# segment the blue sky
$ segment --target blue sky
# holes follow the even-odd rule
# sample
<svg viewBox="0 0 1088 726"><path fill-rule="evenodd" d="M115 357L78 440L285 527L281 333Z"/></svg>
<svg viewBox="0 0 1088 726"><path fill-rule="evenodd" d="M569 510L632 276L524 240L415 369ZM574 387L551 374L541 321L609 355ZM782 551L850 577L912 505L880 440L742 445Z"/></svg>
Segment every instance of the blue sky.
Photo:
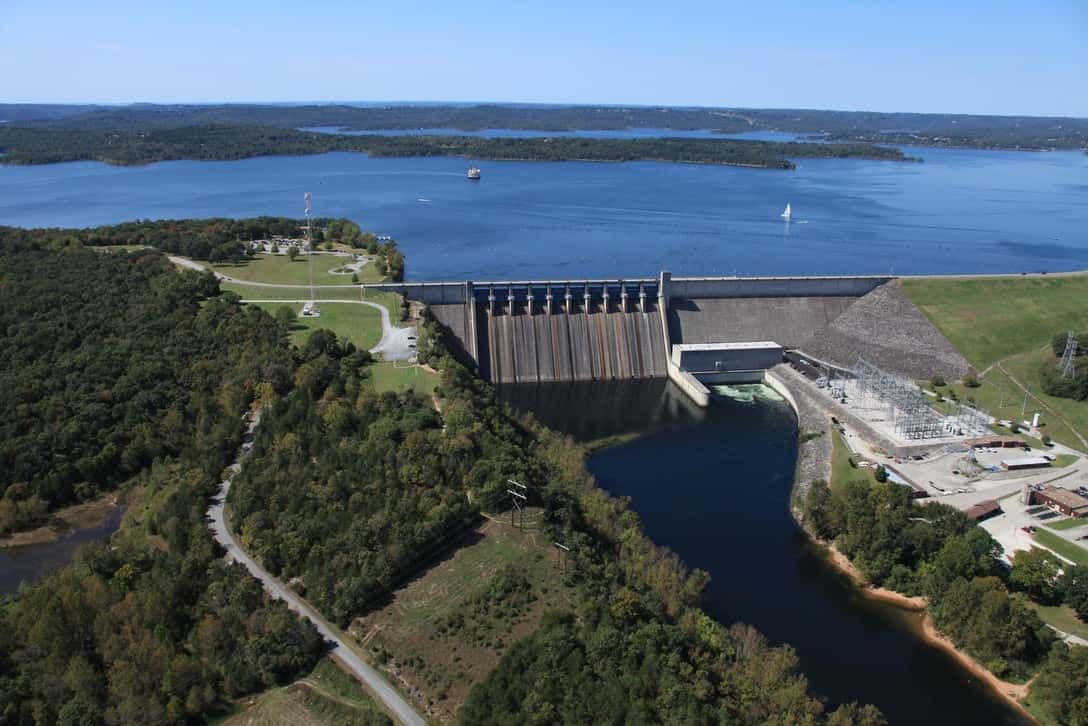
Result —
<svg viewBox="0 0 1088 726"><path fill-rule="evenodd" d="M0 102L161 102L387 100L509 101L826 108L860 110L1088 116L1088 0L876 0L607 2L555 0L550 2L313 0L307 3L266 0L3 0L0 16Z"/></svg>

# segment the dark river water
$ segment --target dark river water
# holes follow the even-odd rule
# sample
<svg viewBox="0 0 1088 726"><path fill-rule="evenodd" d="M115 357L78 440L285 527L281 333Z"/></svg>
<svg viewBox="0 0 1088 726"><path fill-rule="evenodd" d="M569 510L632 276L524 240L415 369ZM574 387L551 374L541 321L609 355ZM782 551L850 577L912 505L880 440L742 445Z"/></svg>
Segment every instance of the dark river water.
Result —
<svg viewBox="0 0 1088 726"><path fill-rule="evenodd" d="M616 495L630 496L649 537L677 552L689 566L707 570L712 577L704 608L721 623L749 622L775 643L793 645L814 691L833 704L855 701L876 704L893 724L985 724L1020 723L1020 716L943 652L921 640L919 615L865 598L803 535L790 514L788 504L795 471L797 428L793 410L770 389L744 387L736 400L719 396L708 410L695 409L671 384L658 382L502 387L501 396L517 408L534 411L545 424L584 440L641 430L647 434L631 442L602 450L590 457L589 466L603 488Z"/></svg>
<svg viewBox="0 0 1088 726"><path fill-rule="evenodd" d="M21 582L35 580L67 564L80 546L106 538L119 528L123 514L123 508L118 507L112 511L102 523L96 526L61 533L57 541L9 548L0 548L0 596L16 592Z"/></svg>
<svg viewBox="0 0 1088 726"><path fill-rule="evenodd" d="M800 160L794 171L667 163L498 162L451 158L371 159L361 154L342 153L303 157L270 157L227 162L170 162L127 168L89 162L27 167L0 166L0 224L26 226L89 226L143 218L274 215L302 217L302 193L312 191L316 215L351 217L366 229L396 237L406 254L409 280L547 279L650 276L665 268L678 275L1005 272L1070 270L1088 266L1088 155L1078 152L1044 153L907 148L907 154L925 158L921 164L842 159ZM482 168L482 181L470 182L464 177L469 164ZM789 201L794 220L788 225L778 217Z"/></svg>

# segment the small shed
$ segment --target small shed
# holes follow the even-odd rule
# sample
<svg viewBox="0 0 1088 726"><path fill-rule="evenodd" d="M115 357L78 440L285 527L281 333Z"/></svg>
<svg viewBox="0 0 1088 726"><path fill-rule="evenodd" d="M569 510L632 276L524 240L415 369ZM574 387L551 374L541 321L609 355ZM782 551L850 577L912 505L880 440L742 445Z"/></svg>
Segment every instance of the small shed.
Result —
<svg viewBox="0 0 1088 726"><path fill-rule="evenodd" d="M1050 467L1051 463L1051 459L1043 456L1025 456L1023 457L1017 457L1000 460L1001 468L1009 471L1016 470Z"/></svg>
<svg viewBox="0 0 1088 726"><path fill-rule="evenodd" d="M980 521L1002 512L999 502L995 500L983 500L964 511L971 520Z"/></svg>

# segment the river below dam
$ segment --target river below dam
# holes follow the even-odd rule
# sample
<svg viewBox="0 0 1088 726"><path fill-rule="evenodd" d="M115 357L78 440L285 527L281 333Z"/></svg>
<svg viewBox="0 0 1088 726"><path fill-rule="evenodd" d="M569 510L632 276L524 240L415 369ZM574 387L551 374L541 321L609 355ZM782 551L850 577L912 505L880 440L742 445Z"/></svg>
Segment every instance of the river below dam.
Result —
<svg viewBox="0 0 1088 726"><path fill-rule="evenodd" d="M1021 724L1021 715L961 667L947 652L921 639L921 615L868 598L830 563L822 550L808 541L788 511L797 453L797 423L792 409L777 393L761 385L720 389L709 409L697 409L671 383L657 381L500 386L500 396L516 408L533 412L544 424L584 441L641 432L640 438L597 451L587 463L602 487L614 495L630 497L649 537L677 552L690 567L705 569L713 577L704 601L705 610L722 623L745 622L754 626L774 643L794 646L813 691L833 704L855 701L877 705L892 724Z"/></svg>

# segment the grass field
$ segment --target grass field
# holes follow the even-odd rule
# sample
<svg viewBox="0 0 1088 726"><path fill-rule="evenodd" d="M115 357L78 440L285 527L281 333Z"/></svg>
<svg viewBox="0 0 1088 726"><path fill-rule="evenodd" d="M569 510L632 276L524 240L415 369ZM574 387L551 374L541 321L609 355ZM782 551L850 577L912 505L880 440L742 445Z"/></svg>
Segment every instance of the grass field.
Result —
<svg viewBox="0 0 1088 726"><path fill-rule="evenodd" d="M1059 331L1088 329L1088 275L1055 277L1009 277L999 278L903 279L903 287L913 301L979 371L1005 357L1041 347Z"/></svg>
<svg viewBox="0 0 1088 726"><path fill-rule="evenodd" d="M292 328L291 341L301 347L314 331L322 328L332 330L340 340L351 341L357 348L368 350L380 341L382 332L380 312L369 306L346 303L330 302L320 307L321 315L317 318L298 318ZM260 307L272 314L280 307L286 305L294 310L296 314L301 310L301 303L250 303Z"/></svg>
<svg viewBox="0 0 1088 726"><path fill-rule="evenodd" d="M1088 550L1068 541L1053 533L1040 528L1034 534L1034 539L1042 545L1078 565L1088 566Z"/></svg>
<svg viewBox="0 0 1088 726"><path fill-rule="evenodd" d="M405 388L410 388L425 396L431 396L435 388L440 382L440 376L418 366L405 367L404 363L381 362L371 365L368 369L370 376L371 383L378 392L391 391L398 391Z"/></svg>
<svg viewBox="0 0 1088 726"><path fill-rule="evenodd" d="M852 467L849 462L850 456L850 451L838 430L833 428L831 432L832 438L832 469L830 485L832 489L839 487L851 480L875 481L871 470Z"/></svg>
<svg viewBox="0 0 1088 726"><path fill-rule="evenodd" d="M403 311L401 305L401 297L395 293L376 290L364 290L360 288L327 288L315 287L315 297L317 301L330 300L364 300L377 303L387 307L395 324L403 319ZM235 293L246 300L293 300L301 303L310 299L308 290L288 287L260 287L228 282L220 282L221 288Z"/></svg>
<svg viewBox="0 0 1088 726"><path fill-rule="evenodd" d="M1088 518L1071 518L1054 522L1047 522L1045 526L1058 530L1067 530L1072 529L1086 525L1088 525Z"/></svg>
<svg viewBox="0 0 1088 726"><path fill-rule="evenodd" d="M293 262L285 255L266 255L262 254L251 260L235 263L219 263L211 266L217 271L239 280L277 284L310 284L308 256L298 256ZM328 254L313 255L313 272L315 285L340 285L351 284L351 275L330 274L330 270L337 269L352 262L351 258ZM376 282L381 280L372 263L364 265L359 275L362 282Z"/></svg>
<svg viewBox="0 0 1088 726"><path fill-rule="evenodd" d="M1043 621L1049 625L1065 633L1088 639L1088 625L1078 618L1075 612L1069 607L1065 605L1053 606L1043 606L1025 599L1025 603L1037 611Z"/></svg>
<svg viewBox="0 0 1088 726"><path fill-rule="evenodd" d="M450 722L472 685L491 671L511 643L529 635L538 625L545 611L570 607L568 590L562 583L550 540L530 528L523 532L504 523L488 520L464 543L393 594L387 605L357 620L349 630L371 657L398 680L420 708L426 710L432 721ZM498 577L516 577L525 586L515 595L493 588Z"/></svg>
<svg viewBox="0 0 1088 726"><path fill-rule="evenodd" d="M1018 277L961 279L903 279L903 287L913 300L956 347L980 372L1000 360L1007 374L996 368L986 373L979 388L968 389L955 383L951 387L963 401L972 398L996 417L1018 421L1038 410L1042 413L1046 432L1056 441L1081 449L1085 447L1074 431L1088 438L1088 403L1049 396L1042 392L1039 380L1039 366L1053 355L1048 344L1053 335L1065 330L1088 331L1088 275L1057 277ZM1029 398L1025 412L1023 392L1012 377L1045 404L1045 408Z"/></svg>
<svg viewBox="0 0 1088 726"><path fill-rule="evenodd" d="M319 662L310 675L287 686L266 692L246 703L236 713L218 723L234 726L336 726L342 725L376 726L393 723L353 678L338 668L328 657Z"/></svg>

